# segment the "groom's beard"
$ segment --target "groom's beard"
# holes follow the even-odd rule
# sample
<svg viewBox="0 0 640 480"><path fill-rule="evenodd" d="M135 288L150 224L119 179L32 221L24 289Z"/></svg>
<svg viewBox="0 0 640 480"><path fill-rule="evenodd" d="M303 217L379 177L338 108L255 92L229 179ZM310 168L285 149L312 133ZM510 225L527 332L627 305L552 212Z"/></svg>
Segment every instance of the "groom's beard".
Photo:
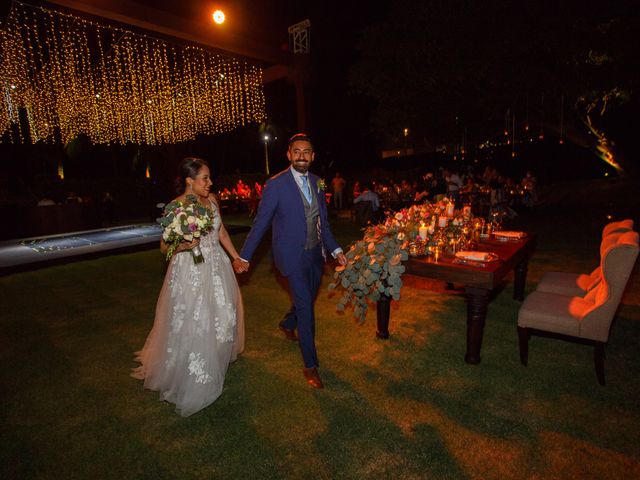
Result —
<svg viewBox="0 0 640 480"><path fill-rule="evenodd" d="M310 164L310 162L303 160L294 160L293 164L293 168L298 172L302 174L306 174L308 171Z"/></svg>

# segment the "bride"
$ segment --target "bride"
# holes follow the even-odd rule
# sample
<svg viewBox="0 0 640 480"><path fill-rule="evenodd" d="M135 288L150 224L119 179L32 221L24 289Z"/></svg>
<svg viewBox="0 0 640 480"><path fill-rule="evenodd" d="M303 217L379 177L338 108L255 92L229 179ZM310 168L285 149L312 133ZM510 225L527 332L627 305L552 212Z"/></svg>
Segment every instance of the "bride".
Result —
<svg viewBox="0 0 640 480"><path fill-rule="evenodd" d="M175 200L182 201L188 195L194 195L200 203L213 211L213 227L209 233L189 243L183 241L176 250L169 264L157 303L154 323L142 350L136 353L136 359L141 365L132 372L133 377L144 381L144 387L159 392L161 399L175 404L177 413L185 417L190 416L214 402L221 394L228 365L244 350L244 328L242 299L231 262L221 246L237 261L238 254L222 222L218 202L209 191L212 184L209 168L204 160L196 158L184 158L179 167L179 188L181 195ZM196 264L189 250L200 247L205 262ZM161 239L160 251L165 255L169 246Z"/></svg>

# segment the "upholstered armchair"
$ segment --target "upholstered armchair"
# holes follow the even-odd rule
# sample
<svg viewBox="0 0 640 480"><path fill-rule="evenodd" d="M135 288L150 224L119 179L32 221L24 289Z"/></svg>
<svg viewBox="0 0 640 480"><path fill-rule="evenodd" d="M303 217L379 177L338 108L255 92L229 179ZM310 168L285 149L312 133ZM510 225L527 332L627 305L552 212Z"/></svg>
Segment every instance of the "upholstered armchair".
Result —
<svg viewBox="0 0 640 480"><path fill-rule="evenodd" d="M633 230L634 226L634 222L631 218L619 221L614 221L609 223L603 227L602 236L603 239L608 235L612 233L621 233Z"/></svg>
<svg viewBox="0 0 640 480"><path fill-rule="evenodd" d="M601 264L588 274L582 273L558 272L554 271L544 273L536 289L538 291L571 296L580 296L582 297L599 283L602 277L601 272ZM619 221L614 221L604 226L602 233L602 240L600 248L600 257L602 260L602 253L607 247L618 239L620 234L632 230L634 222L630 219Z"/></svg>
<svg viewBox="0 0 640 480"><path fill-rule="evenodd" d="M601 385L605 385L604 368L604 347L608 340L611 325L638 255L638 233L633 231L620 234L614 243L608 245L603 251L601 264L602 278L584 297L562 295L555 293L536 291L527 296L518 313L518 331L521 363L526 366L528 362L528 354L529 340L532 333L547 332L569 339L578 339L594 344L594 360L597 378Z"/></svg>

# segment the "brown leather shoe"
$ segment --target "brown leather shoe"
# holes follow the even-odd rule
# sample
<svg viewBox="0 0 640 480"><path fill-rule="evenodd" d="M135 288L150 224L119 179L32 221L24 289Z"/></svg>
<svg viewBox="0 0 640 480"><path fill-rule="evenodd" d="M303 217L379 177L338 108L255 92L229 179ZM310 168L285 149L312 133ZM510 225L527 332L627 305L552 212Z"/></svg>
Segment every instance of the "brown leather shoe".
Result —
<svg viewBox="0 0 640 480"><path fill-rule="evenodd" d="M316 366L311 368L304 368L303 373L309 385L311 385L313 388L320 389L324 388L324 385L319 375Z"/></svg>
<svg viewBox="0 0 640 480"><path fill-rule="evenodd" d="M297 342L298 340L295 330L291 330L286 328L280 323L279 325L279 329L283 332L287 340L293 341Z"/></svg>

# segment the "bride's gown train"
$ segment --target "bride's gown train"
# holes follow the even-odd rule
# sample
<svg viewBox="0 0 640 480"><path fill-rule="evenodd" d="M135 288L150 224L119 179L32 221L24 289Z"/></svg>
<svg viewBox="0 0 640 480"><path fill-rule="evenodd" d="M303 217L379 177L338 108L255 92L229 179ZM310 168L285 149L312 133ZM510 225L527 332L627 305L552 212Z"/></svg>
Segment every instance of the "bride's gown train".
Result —
<svg viewBox="0 0 640 480"><path fill-rule="evenodd" d="M174 255L169 265L157 303L154 324L142 350L136 353L136 360L142 365L133 370L132 377L144 380L144 387L160 392L160 398L176 405L177 412L186 418L213 403L221 394L228 365L244 350L244 323L241 293L230 261L219 241L219 232L221 221L216 205L212 203L214 214L213 230L201 239L200 245L205 261L196 265L190 252L184 252Z"/></svg>

